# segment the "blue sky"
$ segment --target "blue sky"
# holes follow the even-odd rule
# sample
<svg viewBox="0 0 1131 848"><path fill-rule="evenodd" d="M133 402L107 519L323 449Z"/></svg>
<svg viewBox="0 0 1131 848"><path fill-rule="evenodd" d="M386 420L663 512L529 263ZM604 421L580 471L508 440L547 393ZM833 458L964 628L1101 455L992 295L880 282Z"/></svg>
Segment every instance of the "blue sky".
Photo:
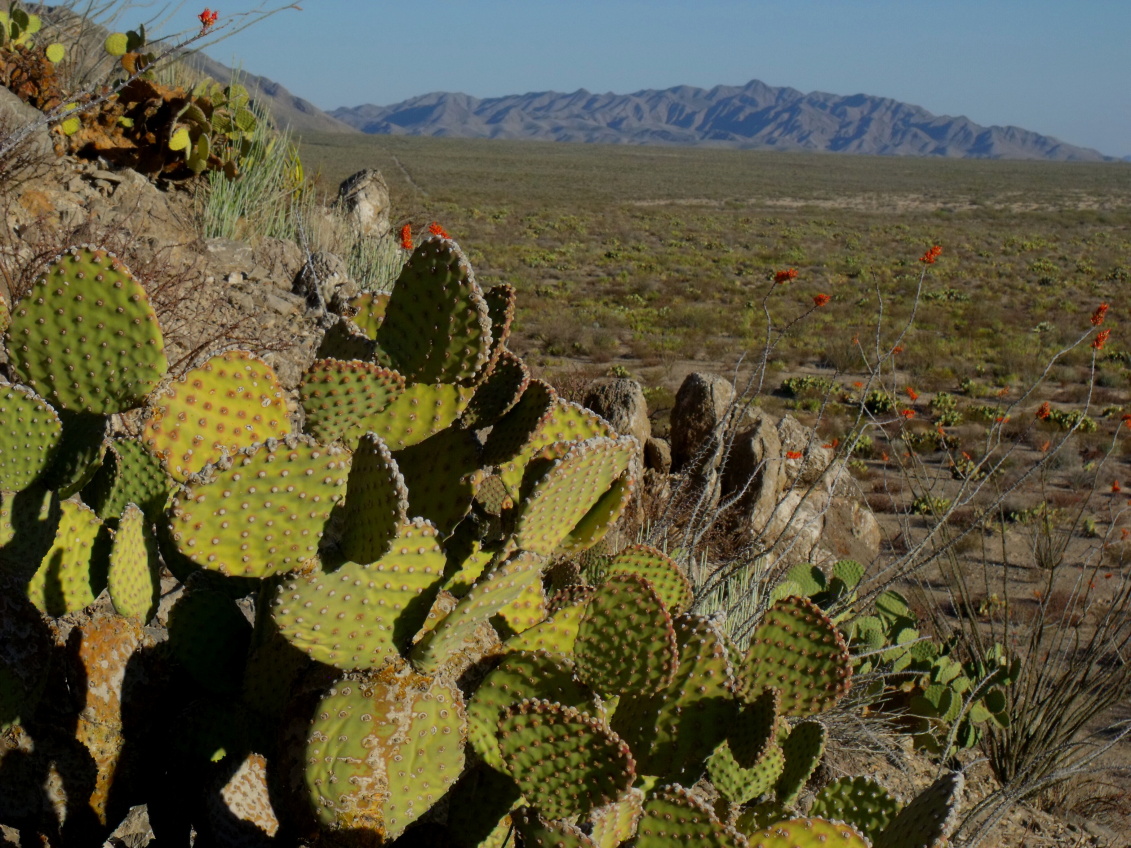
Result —
<svg viewBox="0 0 1131 848"><path fill-rule="evenodd" d="M884 96L919 105L939 115L964 115L980 124L1016 125L1115 155L1131 155L1131 0L650 0L436 0L410 3L375 0L299 0L304 11L285 11L207 49L216 59L271 78L324 109L370 103L385 105L432 91L459 91L480 97L548 90L622 93L678 85L741 85L752 79L807 91ZM245 0L217 0L223 18L267 4ZM193 26L196 9L182 5L165 29Z"/></svg>

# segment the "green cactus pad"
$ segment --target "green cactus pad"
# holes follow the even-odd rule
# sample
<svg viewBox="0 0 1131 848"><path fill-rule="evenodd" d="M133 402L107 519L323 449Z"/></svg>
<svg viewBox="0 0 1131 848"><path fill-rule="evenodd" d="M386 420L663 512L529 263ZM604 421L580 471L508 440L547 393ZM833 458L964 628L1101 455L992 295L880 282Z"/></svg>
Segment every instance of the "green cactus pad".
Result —
<svg viewBox="0 0 1131 848"><path fill-rule="evenodd" d="M0 293L0 333L6 332L10 323L11 317L11 311L7 299Z"/></svg>
<svg viewBox="0 0 1131 848"><path fill-rule="evenodd" d="M16 581L27 581L35 571L54 542L61 511L60 503L54 494L37 485L20 493L0 492L0 576L5 572Z"/></svg>
<svg viewBox="0 0 1131 848"><path fill-rule="evenodd" d="M162 460L169 474L179 481L219 460L223 454L286 435L291 431L285 398L275 372L264 362L246 351L231 350L212 357L165 388L153 398L142 438L147 447Z"/></svg>
<svg viewBox="0 0 1131 848"><path fill-rule="evenodd" d="M810 719L796 724L782 744L782 748L785 759L784 768L775 786L778 801L784 806L789 807L795 804L806 783L818 766L823 755L827 732L825 727L820 721Z"/></svg>
<svg viewBox="0 0 1131 848"><path fill-rule="evenodd" d="M74 495L90 482L102 466L106 449L105 439L109 417L92 413L63 411L60 415L63 425L62 439L59 444L53 461L43 476L42 481L64 499Z"/></svg>
<svg viewBox="0 0 1131 848"><path fill-rule="evenodd" d="M380 436L394 452L420 443L454 423L466 407L474 389L457 385L417 383L406 387L403 392L397 395L382 412L366 420L366 427Z"/></svg>
<svg viewBox="0 0 1131 848"><path fill-rule="evenodd" d="M596 848L594 841L577 827L566 822L543 819L532 808L525 808L512 814L515 828L524 848Z"/></svg>
<svg viewBox="0 0 1131 848"><path fill-rule="evenodd" d="M94 508L99 517L105 520L119 517L129 503L140 506L148 522L156 522L162 513L174 486L172 479L166 474L159 460L138 441L133 439L116 439L107 443L105 460L95 475L82 491L83 499Z"/></svg>
<svg viewBox="0 0 1131 848"><path fill-rule="evenodd" d="M632 788L615 801L597 809L591 815L592 831L591 835L598 848L615 848L633 837L637 831L638 823L643 813L645 795L640 789Z"/></svg>
<svg viewBox="0 0 1131 848"><path fill-rule="evenodd" d="M80 502L64 501L61 505L61 513L54 542L27 586L28 597L36 607L48 615L56 617L79 610L92 603L105 586L105 563L101 560L106 551L100 551L99 536L105 537L102 523L91 509Z"/></svg>
<svg viewBox="0 0 1131 848"><path fill-rule="evenodd" d="M733 676L723 636L709 620L699 616L684 615L675 619L674 626L679 655L675 676L665 689L650 697L623 696L613 717L612 727L625 738L637 754L642 771L648 774L677 776L686 783L693 783L701 772L703 763L735 723L737 705L732 696Z"/></svg>
<svg viewBox="0 0 1131 848"><path fill-rule="evenodd" d="M673 679L679 658L676 635L670 615L650 583L637 575L621 574L610 577L590 600L580 625L574 648L578 675L585 683L604 696L632 693L642 696L652 695L667 687Z"/></svg>
<svg viewBox="0 0 1131 848"><path fill-rule="evenodd" d="M416 666L427 673L435 671L471 641L475 630L501 609L521 596L528 585L540 580L543 561L541 557L523 552L510 558L481 577L446 618L442 620L414 646L411 657Z"/></svg>
<svg viewBox="0 0 1131 848"><path fill-rule="evenodd" d="M549 422L557 405L557 394L553 387L541 380L531 379L515 405L499 419L492 429L484 445L484 461L489 465L502 467L506 470L505 483L516 495L527 462L544 443L537 438L543 426Z"/></svg>
<svg viewBox="0 0 1131 848"><path fill-rule="evenodd" d="M654 589L670 612L674 615L684 612L690 605L693 599L691 583L681 567L667 555L653 547L645 545L633 545L624 549L607 564L606 577L621 573L636 574L651 583Z"/></svg>
<svg viewBox="0 0 1131 848"><path fill-rule="evenodd" d="M751 834L765 829L779 822L788 820L793 816L792 812L784 808L774 800L764 800L754 804L743 807L733 822L737 830L747 836Z"/></svg>
<svg viewBox="0 0 1131 848"><path fill-rule="evenodd" d="M784 715L804 717L829 709L849 690L852 673L851 658L842 635L823 612L807 598L792 597L774 602L754 634L739 673L739 695L749 701L767 687L779 688L782 694L781 710Z"/></svg>
<svg viewBox="0 0 1131 848"><path fill-rule="evenodd" d="M502 349L490 372L478 386L459 422L460 426L469 429L480 429L495 425L518 404L531 381L531 375L522 360L508 350Z"/></svg>
<svg viewBox="0 0 1131 848"><path fill-rule="evenodd" d="M336 831L371 830L371 840L392 841L442 797L463 771L466 724L461 694L454 686L416 674L400 662L365 676L349 676L335 683L317 706L306 742L305 782L314 811L331 838Z"/></svg>
<svg viewBox="0 0 1131 848"><path fill-rule="evenodd" d="M656 790L647 798L638 827L635 845L639 848L667 848L675 844L693 846L700 848L746 848L742 836L734 829L720 822L705 803L683 787L673 784Z"/></svg>
<svg viewBox="0 0 1131 848"><path fill-rule="evenodd" d="M365 291L348 301L348 306L356 312L351 319L358 330L367 337L375 341L379 327L383 322L389 299L389 293Z"/></svg>
<svg viewBox="0 0 1131 848"><path fill-rule="evenodd" d="M633 456L635 441L629 437L614 439L595 437L582 442L571 444L560 458L553 460L541 460L531 463L523 487L523 502L515 526L515 542L523 549L547 555L552 554L578 523L626 470Z"/></svg>
<svg viewBox="0 0 1131 848"><path fill-rule="evenodd" d="M299 389L300 401L306 416L306 431L325 444L340 440L351 446L364 433L372 428L370 422L389 405L392 400L404 390L404 377L397 372L373 363L356 360L321 359L314 362L305 373Z"/></svg>
<svg viewBox="0 0 1131 848"><path fill-rule="evenodd" d="M768 748L778 740L782 728L780 710L780 691L769 687L750 703L744 703L739 712L738 717L728 734L727 742L736 763L743 768L751 768L762 758Z"/></svg>
<svg viewBox="0 0 1131 848"><path fill-rule="evenodd" d="M9 360L17 376L59 409L105 414L120 412L138 406L159 383L168 368L161 331L144 289L117 258L102 249L76 246L57 258L15 307L8 331Z"/></svg>
<svg viewBox="0 0 1131 848"><path fill-rule="evenodd" d="M551 818L560 819L586 815L593 809L613 801L631 786L635 778L635 764L628 746L599 720L570 707L543 700L527 699L508 708L499 722L498 730L499 748L506 767L527 800Z"/></svg>
<svg viewBox="0 0 1131 848"><path fill-rule="evenodd" d="M834 845L838 848L870 848L870 842L849 824L817 818L800 818L782 821L748 835L748 844L753 848L821 848Z"/></svg>
<svg viewBox="0 0 1131 848"><path fill-rule="evenodd" d="M885 788L870 778L861 776L842 778L826 785L817 793L810 811L810 815L847 822L870 840L875 840L880 832L888 825L897 814L901 805Z"/></svg>
<svg viewBox="0 0 1131 848"><path fill-rule="evenodd" d="M25 597L7 586L0 587L0 733L6 733L13 725L29 720L43 691L48 678L47 670L51 661L53 644L49 628L40 614Z"/></svg>
<svg viewBox="0 0 1131 848"><path fill-rule="evenodd" d="M327 329L315 353L316 359L373 361L378 352L376 342L359 329L352 321L346 318L340 318Z"/></svg>
<svg viewBox="0 0 1131 848"><path fill-rule="evenodd" d="M635 488L635 480L628 471L624 471L612 484L560 543L559 548L562 552L574 554L583 552L597 546L620 518L631 501Z"/></svg>
<svg viewBox="0 0 1131 848"><path fill-rule="evenodd" d="M169 645L175 657L199 685L216 695L231 695L240 690L253 629L236 603L226 592L207 584L211 581L191 581L189 587L173 606L169 620Z"/></svg>
<svg viewBox="0 0 1131 848"><path fill-rule="evenodd" d="M308 655L290 644L279 632L272 619L268 619L257 627L255 642L247 661L241 692L242 701L262 715L276 720L281 718L295 686L303 672L312 664Z"/></svg>
<svg viewBox="0 0 1131 848"><path fill-rule="evenodd" d="M174 500L170 525L178 549L203 567L228 576L266 577L293 570L315 555L331 508L344 496L350 461L349 454L333 447L326 448L304 437L290 437L280 442L271 441L239 451L232 461L211 467L201 482L193 482Z"/></svg>
<svg viewBox="0 0 1131 848"><path fill-rule="evenodd" d="M62 423L59 416L49 404L27 387L0 382L0 412L6 425L0 435L0 491L18 492L30 486L47 468L62 437Z"/></svg>
<svg viewBox="0 0 1131 848"><path fill-rule="evenodd" d="M160 561L155 538L146 531L147 522L140 508L131 502L123 511L114 538L110 557L107 582L112 603L119 614L146 623L156 610L160 588Z"/></svg>
<svg viewBox="0 0 1131 848"><path fill-rule="evenodd" d="M398 531L407 521L408 492L397 464L383 441L373 433L368 433L361 438L354 453L347 486L343 517L345 523L339 547L346 558L360 564L375 562L388 551Z"/></svg>
<svg viewBox="0 0 1131 848"><path fill-rule="evenodd" d="M552 599L550 603L551 613L545 620L508 640L506 647L510 650L542 651L567 656L572 656L579 628L587 606L590 595L571 603L555 607Z"/></svg>
<svg viewBox="0 0 1131 848"><path fill-rule="evenodd" d="M489 360L485 370L491 369L510 337L512 324L516 310L517 292L513 285L504 283L493 286L484 293L491 325L491 339Z"/></svg>
<svg viewBox="0 0 1131 848"><path fill-rule="evenodd" d="M593 694L575 677L571 666L559 659L547 654L532 652L513 652L505 655L503 660L481 683L468 705L468 741L487 764L500 771L506 770L500 750L497 735L498 723L504 710L528 698L541 698L562 705L583 709L592 704Z"/></svg>
<svg viewBox="0 0 1131 848"><path fill-rule="evenodd" d="M500 609L497 615L501 622L495 621L496 627L508 629L509 633L514 634L522 633L544 621L547 613L546 598L541 581L535 581L528 584L518 598Z"/></svg>
<svg viewBox="0 0 1131 848"><path fill-rule="evenodd" d="M961 772L952 772L941 777L901 809L874 839L874 848L942 848L956 825L961 796L964 786L964 778Z"/></svg>
<svg viewBox="0 0 1131 848"><path fill-rule="evenodd" d="M484 511L493 516L499 516L506 510L513 508L514 504L510 494L499 476L491 474L480 474L472 477L472 481L475 491L474 497L475 501Z"/></svg>
<svg viewBox="0 0 1131 848"><path fill-rule="evenodd" d="M427 238L418 246L406 263L391 293L377 337L378 345L391 356L398 370L412 383L453 383L473 381L487 361L491 339L491 325L486 302L463 253L453 241L440 238Z"/></svg>
<svg viewBox="0 0 1131 848"><path fill-rule="evenodd" d="M744 804L771 791L774 787L785 766L785 758L781 747L776 740L771 740L754 764L747 768L738 764L727 740L719 745L707 760L707 773L712 783L730 801L737 804Z"/></svg>
<svg viewBox="0 0 1131 848"><path fill-rule="evenodd" d="M423 622L432 601L432 593L442 577L445 561L435 528L419 518L399 526L389 552L371 564L345 563L331 573L318 572L308 576L300 576L279 585L272 607L272 615L280 632L290 643L318 661L344 670L377 667L404 648Z"/></svg>
<svg viewBox="0 0 1131 848"><path fill-rule="evenodd" d="M455 428L448 428L420 443L396 452L395 458L408 488L409 514L416 516L422 516L432 521L444 536L448 536L471 509L473 493L472 474L480 468L479 444L473 433Z"/></svg>

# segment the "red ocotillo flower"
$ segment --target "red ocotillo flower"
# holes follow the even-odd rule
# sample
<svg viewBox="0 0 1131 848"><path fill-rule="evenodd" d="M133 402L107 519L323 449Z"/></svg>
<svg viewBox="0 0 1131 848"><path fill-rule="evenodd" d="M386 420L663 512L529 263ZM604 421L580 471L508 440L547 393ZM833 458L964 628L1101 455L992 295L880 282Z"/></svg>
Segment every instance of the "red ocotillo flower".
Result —
<svg viewBox="0 0 1131 848"><path fill-rule="evenodd" d="M905 392L911 401L917 401L919 398L919 394L913 387L907 386L909 387L905 387Z"/></svg>
<svg viewBox="0 0 1131 848"><path fill-rule="evenodd" d="M446 239L450 237L446 230L437 222L433 221L429 227L429 232Z"/></svg>
<svg viewBox="0 0 1131 848"><path fill-rule="evenodd" d="M803 455L801 451L787 451L786 455L787 459L794 460L801 459Z"/></svg>
<svg viewBox="0 0 1131 848"><path fill-rule="evenodd" d="M816 307L822 307L829 303L831 299L830 295L821 293L814 296L813 300Z"/></svg>
<svg viewBox="0 0 1131 848"><path fill-rule="evenodd" d="M907 419L913 418L916 414L914 410L908 408L900 411L900 415Z"/></svg>
<svg viewBox="0 0 1131 848"><path fill-rule="evenodd" d="M214 11L206 7L198 16L198 18L201 22L203 31L207 31L215 24L218 19L218 11Z"/></svg>
<svg viewBox="0 0 1131 848"><path fill-rule="evenodd" d="M1091 344L1091 347L1096 350L1102 350L1109 338L1111 331L1110 329L1106 329L1099 332L1093 340Z"/></svg>
<svg viewBox="0 0 1131 848"><path fill-rule="evenodd" d="M920 258L920 262L927 264L934 264L937 258L942 253L942 248L938 245L934 245L922 256Z"/></svg>
<svg viewBox="0 0 1131 848"><path fill-rule="evenodd" d="M405 224L400 231L400 244L403 250L412 250L414 245L413 246L412 230L410 224Z"/></svg>
<svg viewBox="0 0 1131 848"><path fill-rule="evenodd" d="M777 284L787 282L794 279L798 276L798 272L793 268L777 271L774 276L774 283Z"/></svg>
<svg viewBox="0 0 1131 848"><path fill-rule="evenodd" d="M1046 401L1040 406L1035 414L1036 418L1040 420L1047 420L1051 414L1051 407L1050 403Z"/></svg>
<svg viewBox="0 0 1131 848"><path fill-rule="evenodd" d="M1091 324L1094 326L1099 326L1103 324L1106 312L1110 307L1108 303L1104 302L1098 306L1091 316Z"/></svg>

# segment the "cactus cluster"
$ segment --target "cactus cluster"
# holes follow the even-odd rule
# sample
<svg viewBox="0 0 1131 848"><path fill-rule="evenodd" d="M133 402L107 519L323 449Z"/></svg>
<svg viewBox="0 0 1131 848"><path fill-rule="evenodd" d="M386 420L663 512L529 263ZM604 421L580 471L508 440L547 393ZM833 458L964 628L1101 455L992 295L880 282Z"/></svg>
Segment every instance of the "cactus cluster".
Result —
<svg viewBox="0 0 1131 848"><path fill-rule="evenodd" d="M123 265L101 249L78 247L55 260L13 312L5 341L16 383L4 386L0 401L22 425L0 441L0 725L10 731L0 753L0 819L30 832L89 842L134 803L148 802L158 839L195 828L219 844L382 845L415 828L441 828L456 845L499 845L512 830L524 843L665 846L693 840L730 845L874 844L895 848L938 845L950 831L960 785L949 777L905 807L870 783L805 793L827 743L821 718L850 688L854 660L838 624L803 589L776 600L746 645L733 644L711 619L691 612L695 594L680 565L656 549L631 545L603 562L599 578L547 590L549 565L600 543L631 497L634 442L589 411L562 400L506 347L515 293L506 285L483 292L456 243L436 236L417 247L387 301L361 299L357 320L331 329L298 394L302 421L290 420L272 369L243 351L220 351L182 375L170 375L147 296ZM821 591L841 598L860 578L847 563ZM156 641L144 623L167 620L168 640ZM32 664L62 666L45 677L28 672Z"/></svg>

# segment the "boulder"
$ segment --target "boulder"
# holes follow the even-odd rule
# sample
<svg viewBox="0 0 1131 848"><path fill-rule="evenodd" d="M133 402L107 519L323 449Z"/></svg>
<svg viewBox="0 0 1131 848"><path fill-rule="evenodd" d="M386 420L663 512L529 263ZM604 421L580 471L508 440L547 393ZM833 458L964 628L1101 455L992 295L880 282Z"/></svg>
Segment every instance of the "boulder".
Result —
<svg viewBox="0 0 1131 848"><path fill-rule="evenodd" d="M604 378L591 384L583 402L584 406L596 413L609 422L619 435L630 435L636 438L642 455L646 443L651 435L651 423L648 415L647 404L642 388L638 382L629 378Z"/></svg>
<svg viewBox="0 0 1131 848"><path fill-rule="evenodd" d="M378 169L365 169L350 176L340 184L337 208L342 211L356 232L364 236L381 237L386 235L390 228L390 200L388 186L385 179Z"/></svg>
<svg viewBox="0 0 1131 848"><path fill-rule="evenodd" d="M720 457L717 434L735 397L733 385L723 377L696 372L688 375L679 388L671 414L671 455L673 472L679 472L699 457L695 463L702 472L717 467Z"/></svg>
<svg viewBox="0 0 1131 848"><path fill-rule="evenodd" d="M345 262L334 253L319 251L309 255L293 281L292 291L305 298L309 309L317 314L329 311L341 314L347 300L357 294L358 290L357 284L350 278Z"/></svg>
<svg viewBox="0 0 1131 848"><path fill-rule="evenodd" d="M644 458L645 468L666 475L671 471L672 462L670 445L664 439L656 437L649 437L646 441L644 447Z"/></svg>

